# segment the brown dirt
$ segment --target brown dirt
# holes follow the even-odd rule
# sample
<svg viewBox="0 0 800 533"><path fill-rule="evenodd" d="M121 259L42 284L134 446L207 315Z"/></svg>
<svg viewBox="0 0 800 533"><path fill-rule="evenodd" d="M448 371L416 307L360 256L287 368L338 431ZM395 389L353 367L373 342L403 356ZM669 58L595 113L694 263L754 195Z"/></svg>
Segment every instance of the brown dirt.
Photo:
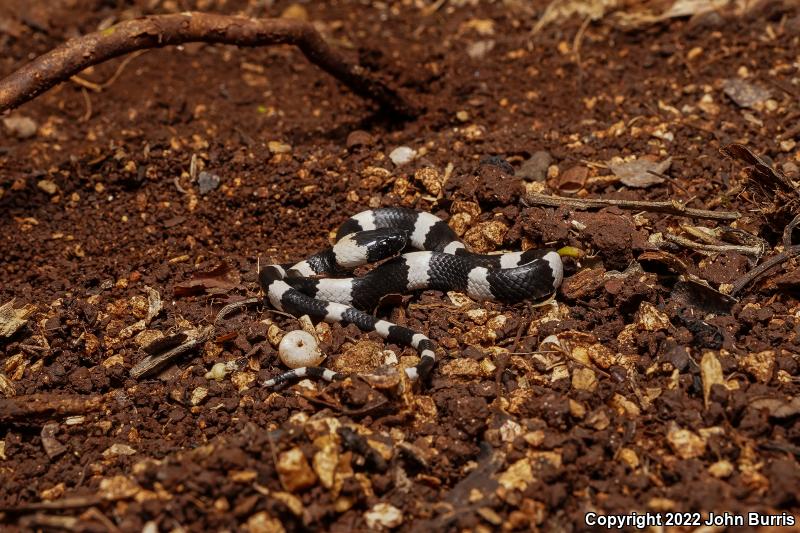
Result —
<svg viewBox="0 0 800 533"><path fill-rule="evenodd" d="M690 207L746 211L739 225L778 245L782 228L760 213L756 196L740 191L744 175L717 151L725 143L744 143L795 178L800 154L794 143L800 87L796 52L800 35L800 11L772 1L747 14L675 19L623 32L608 17L588 25L574 54L583 17L573 16L530 36L547 3L474 4L453 1L428 14L420 2L303 4L327 36L427 108L419 120L392 124L289 47L249 50L202 45L148 52L130 60L113 83L98 93L68 82L14 112L37 121L37 134L25 139L0 131L0 303L37 306L24 328L0 343L5 402L0 413L0 503L4 527L23 530L71 523L78 530L219 530L375 530L383 520L401 530L583 530L585 512L798 513L800 329L797 265L791 262L746 290L730 314L713 314L678 289L677 274L693 274L716 286L732 283L752 267L744 255L732 252L708 256L676 246L656 253L650 237L692 220L612 209L593 213L525 206L519 174L545 179L551 191L635 199L690 201ZM472 246L489 249L573 245L587 254L579 262L568 260L570 275L555 304L543 307L466 304L436 291L398 301L379 312L428 334L447 352L428 384L411 394L388 383L372 389L356 379L310 390L298 386L273 394L256 383L281 371L266 319L287 331L297 322L254 306L222 322L209 340L155 377L131 378L149 339L210 324L222 304L258 294L255 273L259 261L300 259L327 244L330 231L351 214L377 205L407 205L453 218ZM69 37L126 16L193 9L276 17L290 4L212 0L183 2L61 0L10 3L0 9L0 72L4 75ZM668 182L641 189L624 187L600 163L631 155L673 159ZM336 324L322 334L326 352L341 364L378 345L408 364L414 352ZM723 92L723 81L738 78L770 90L770 100L742 109ZM443 174L453 169L438 200L414 173L427 166ZM193 156L200 170L219 176L220 186L203 196L189 174ZM60 411L20 417L11 408L30 409L33 393L46 404L67 398ZM387 154L404 144L421 152L413 163L395 168ZM123 60L116 60L81 75L97 84L111 78ZM164 309L149 320L146 286L160 293ZM219 382L204 377L217 362L236 368ZM547 150L553 161L534 172L529 157ZM194 275L213 272L197 283L209 293L186 295ZM540 341L555 333L561 348L540 352ZM51 500L54 510L26 510L25 505Z"/></svg>

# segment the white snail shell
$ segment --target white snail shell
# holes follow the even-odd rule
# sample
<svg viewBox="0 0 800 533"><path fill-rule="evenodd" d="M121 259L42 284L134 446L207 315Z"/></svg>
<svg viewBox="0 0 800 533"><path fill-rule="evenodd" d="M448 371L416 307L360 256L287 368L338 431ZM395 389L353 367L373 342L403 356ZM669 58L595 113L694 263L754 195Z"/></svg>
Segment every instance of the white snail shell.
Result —
<svg viewBox="0 0 800 533"><path fill-rule="evenodd" d="M281 340L278 347L278 353L281 360L286 366L293 369L308 366L315 366L319 364L324 360L324 356L321 352L317 341L314 336L307 332L302 330L294 330L285 334Z"/></svg>

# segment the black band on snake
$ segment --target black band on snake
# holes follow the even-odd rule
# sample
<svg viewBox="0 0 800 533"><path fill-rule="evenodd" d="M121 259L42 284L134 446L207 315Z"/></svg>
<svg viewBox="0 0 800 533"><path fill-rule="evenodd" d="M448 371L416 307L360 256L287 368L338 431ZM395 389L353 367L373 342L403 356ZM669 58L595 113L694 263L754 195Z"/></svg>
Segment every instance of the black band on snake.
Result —
<svg viewBox="0 0 800 533"><path fill-rule="evenodd" d="M537 250L491 255L474 254L468 251L445 221L431 214L404 208L380 208L359 213L342 224L338 231L336 245L293 265L269 265L259 272L259 281L272 307L297 316L304 315L327 322L352 323L365 332L376 332L387 341L413 347L420 355L419 365L405 370L411 380L424 379L435 364L434 343L424 335L368 314L385 295L426 289L462 291L475 300L496 300L509 303L525 300L542 301L551 297L562 281L563 271L561 258L555 251ZM302 367L287 372L263 382L267 388L305 377L317 378L332 381L346 376L321 367ZM356 266L379 260L408 249L425 250L405 253L385 262L361 277L317 278L321 276L343 276Z"/></svg>

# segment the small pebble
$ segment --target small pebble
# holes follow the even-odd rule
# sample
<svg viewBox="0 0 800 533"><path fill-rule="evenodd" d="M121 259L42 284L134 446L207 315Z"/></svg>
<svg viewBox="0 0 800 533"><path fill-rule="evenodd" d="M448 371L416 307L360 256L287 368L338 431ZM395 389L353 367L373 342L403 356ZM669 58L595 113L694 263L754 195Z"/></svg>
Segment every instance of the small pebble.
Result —
<svg viewBox="0 0 800 533"><path fill-rule="evenodd" d="M494 155L490 156L486 156L479 161L481 165L488 165L496 167L503 171L506 174L511 175L515 175L515 170L513 166L501 156Z"/></svg>
<svg viewBox="0 0 800 533"><path fill-rule="evenodd" d="M413 149L409 147L405 146L401 146L394 149L389 155L389 157L395 165L400 166L408 163L413 160L416 156L417 152Z"/></svg>
<svg viewBox="0 0 800 533"><path fill-rule="evenodd" d="M546 178L548 169L553 160L548 151L536 151L529 159L525 161L517 171L516 175L527 181L538 182L544 182Z"/></svg>
<svg viewBox="0 0 800 533"><path fill-rule="evenodd" d="M29 138L35 135L38 129L38 124L31 118L24 116L11 116L3 119L4 126L9 133L20 139L24 139Z"/></svg>
<svg viewBox="0 0 800 533"><path fill-rule="evenodd" d="M289 153L292 149L291 145L277 141L269 141L267 144L268 149L271 153L276 154Z"/></svg>
<svg viewBox="0 0 800 533"><path fill-rule="evenodd" d="M286 19L291 19L305 21L309 20L309 15L305 7L297 3L293 3L283 10L279 18Z"/></svg>
<svg viewBox="0 0 800 533"><path fill-rule="evenodd" d="M58 190L57 186L53 181L49 180L40 180L37 184L38 188L46 193L51 195L56 194L57 190Z"/></svg>
<svg viewBox="0 0 800 533"><path fill-rule="evenodd" d="M215 174L210 173L205 171L199 173L198 179L199 191L202 196L216 189L220 185L221 181L220 177Z"/></svg>
<svg viewBox="0 0 800 533"><path fill-rule="evenodd" d="M494 48L495 44L495 40L482 40L469 44L466 50L468 56L472 59L481 59Z"/></svg>
<svg viewBox="0 0 800 533"><path fill-rule="evenodd" d="M403 523L403 514L399 509L387 503L381 502L376 504L368 511L363 515L368 526L371 530L390 529L397 527Z"/></svg>
<svg viewBox="0 0 800 533"><path fill-rule="evenodd" d="M787 162L782 165L782 169L785 175L791 179L797 179L800 174L800 168L798 168L798 165L793 162Z"/></svg>

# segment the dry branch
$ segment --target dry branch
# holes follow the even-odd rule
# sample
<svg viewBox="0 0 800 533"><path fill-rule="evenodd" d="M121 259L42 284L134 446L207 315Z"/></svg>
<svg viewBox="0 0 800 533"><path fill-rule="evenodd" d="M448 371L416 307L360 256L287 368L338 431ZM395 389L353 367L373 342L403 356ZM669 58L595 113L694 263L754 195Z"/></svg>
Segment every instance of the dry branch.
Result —
<svg viewBox="0 0 800 533"><path fill-rule="evenodd" d="M62 416L66 415L83 414L100 409L106 401L106 396L102 395L84 396L69 395L55 396L48 394L33 394L0 400L0 423L16 421L27 421L32 418L57 415Z"/></svg>
<svg viewBox="0 0 800 533"><path fill-rule="evenodd" d="M388 86L368 74L364 68L347 60L341 53L329 46L309 22L289 19L253 19L213 14L191 12L187 13L150 16L122 22L107 29L70 40L51 51L47 52L0 81L0 112L14 108L34 98L59 83L67 80L88 67L134 51L193 42L217 43L249 47L282 44L296 45L310 61L342 82L358 95L372 100L388 111L400 117L413 117L419 112Z"/></svg>
<svg viewBox="0 0 800 533"><path fill-rule="evenodd" d="M763 262L762 264L748 272L734 283L729 295L734 296L737 294L749 284L758 278L779 265L800 254L800 244L795 245L792 241L793 232L800 224L800 215L797 215L785 228L783 234L783 239L784 250L776 255Z"/></svg>
<svg viewBox="0 0 800 533"><path fill-rule="evenodd" d="M662 235L665 240L693 250L704 252L715 252L719 253L734 252L756 257L760 257L765 251L763 246L752 246L729 244L723 244L719 245L696 242L677 235L666 233Z"/></svg>
<svg viewBox="0 0 800 533"><path fill-rule="evenodd" d="M728 211L714 211L690 208L677 201L643 201L612 199L580 199L534 193L528 193L524 199L526 205L538 205L554 207L567 207L580 210L598 209L608 207L617 207L621 209L664 213L679 216L717 220L736 220L741 217L741 213Z"/></svg>

